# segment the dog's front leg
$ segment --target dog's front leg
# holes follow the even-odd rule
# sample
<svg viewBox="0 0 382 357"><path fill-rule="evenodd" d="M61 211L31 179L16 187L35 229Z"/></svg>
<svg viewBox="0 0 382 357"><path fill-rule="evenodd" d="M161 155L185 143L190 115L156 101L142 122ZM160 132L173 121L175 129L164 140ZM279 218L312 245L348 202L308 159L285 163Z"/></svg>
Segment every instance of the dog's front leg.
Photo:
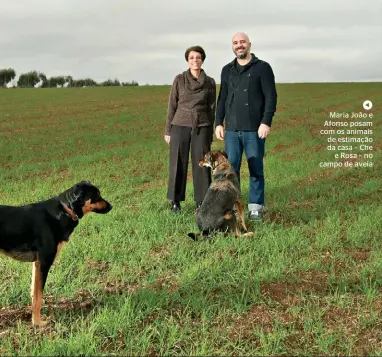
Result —
<svg viewBox="0 0 382 357"><path fill-rule="evenodd" d="M32 279L31 293L32 301L32 325L42 326L46 324L45 322L41 320L42 296L43 291L42 286L41 271L40 267L40 263L37 259L37 261L33 262Z"/></svg>
<svg viewBox="0 0 382 357"><path fill-rule="evenodd" d="M246 226L244 214L243 207L241 200L239 199L240 200L236 200L235 204L236 204L238 214L240 222L244 230L247 231L247 227Z"/></svg>
<svg viewBox="0 0 382 357"><path fill-rule="evenodd" d="M65 243L67 242L63 241L60 241L62 242L58 243L57 248L56 259L57 257Z"/></svg>
<svg viewBox="0 0 382 357"><path fill-rule="evenodd" d="M38 261L36 261L32 263L32 274L31 285L31 289L30 293L31 299L33 299L35 287L35 280L36 268L38 265ZM65 241L61 241L57 246L57 248L56 259L63 246L66 242Z"/></svg>
<svg viewBox="0 0 382 357"><path fill-rule="evenodd" d="M32 324L36 326L44 326L47 322L41 320L41 312L43 300L43 292L44 288L47 278L49 270L55 258L55 254L53 254L44 257L43 260L39 259L33 263L32 280L31 294L32 300Z"/></svg>

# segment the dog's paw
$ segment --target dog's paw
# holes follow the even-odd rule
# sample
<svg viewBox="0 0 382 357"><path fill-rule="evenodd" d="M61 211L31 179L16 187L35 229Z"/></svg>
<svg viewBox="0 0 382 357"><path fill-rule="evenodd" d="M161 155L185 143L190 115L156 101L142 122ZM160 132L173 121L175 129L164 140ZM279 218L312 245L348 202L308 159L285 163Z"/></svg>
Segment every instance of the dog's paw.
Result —
<svg viewBox="0 0 382 357"><path fill-rule="evenodd" d="M32 322L33 326L37 326L41 328L47 325L48 323L49 322L44 320L38 319L34 320L32 320Z"/></svg>
<svg viewBox="0 0 382 357"><path fill-rule="evenodd" d="M239 238L247 237L251 237L255 234L252 232L245 232L247 233L242 233L236 234L236 237Z"/></svg>

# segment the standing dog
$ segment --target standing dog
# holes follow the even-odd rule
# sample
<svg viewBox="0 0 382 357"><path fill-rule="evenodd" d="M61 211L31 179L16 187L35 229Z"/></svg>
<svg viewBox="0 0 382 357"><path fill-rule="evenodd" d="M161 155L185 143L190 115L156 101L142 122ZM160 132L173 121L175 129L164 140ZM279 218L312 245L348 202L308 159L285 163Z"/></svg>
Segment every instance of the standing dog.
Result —
<svg viewBox="0 0 382 357"><path fill-rule="evenodd" d="M48 274L56 256L67 241L82 217L88 213L92 212L104 214L112 209L112 205L101 197L99 189L88 182L82 181L59 195L47 200L23 206L0 206L0 252L14 259L24 262L33 262L31 290L32 306L32 325L46 325L41 319L42 297Z"/></svg>
<svg viewBox="0 0 382 357"><path fill-rule="evenodd" d="M254 234L250 232L242 234L239 229L239 224L234 209L236 207L239 220L243 229L247 232L243 210L243 206L240 197L240 186L238 178L227 158L227 153L220 151L206 153L199 162L199 166L212 168L213 180L206 194L202 204L196 214L196 221L202 236L206 237L210 235L215 231L227 232L231 231L235 232L236 237L250 236ZM195 240L197 239L198 235L189 232L188 236Z"/></svg>

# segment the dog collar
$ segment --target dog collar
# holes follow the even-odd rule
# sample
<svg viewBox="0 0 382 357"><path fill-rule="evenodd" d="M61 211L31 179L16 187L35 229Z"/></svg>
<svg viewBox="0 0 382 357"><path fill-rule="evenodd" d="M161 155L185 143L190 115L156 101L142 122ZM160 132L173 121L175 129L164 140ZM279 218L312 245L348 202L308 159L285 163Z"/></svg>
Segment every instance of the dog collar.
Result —
<svg viewBox="0 0 382 357"><path fill-rule="evenodd" d="M66 212L70 215L73 220L73 221L77 221L78 220L78 216L75 214L73 210L69 209L69 207L61 202L61 203L63 206Z"/></svg>

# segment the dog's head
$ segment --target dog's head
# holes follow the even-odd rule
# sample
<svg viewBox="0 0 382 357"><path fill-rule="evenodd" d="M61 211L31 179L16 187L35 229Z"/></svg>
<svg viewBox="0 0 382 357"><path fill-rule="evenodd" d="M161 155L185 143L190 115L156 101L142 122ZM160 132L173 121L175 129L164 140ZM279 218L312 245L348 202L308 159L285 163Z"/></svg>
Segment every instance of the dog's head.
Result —
<svg viewBox="0 0 382 357"><path fill-rule="evenodd" d="M104 199L102 197L99 189L87 181L81 181L60 195L61 202L65 204L76 214L78 218L82 218L86 214L91 212L103 214L108 213L112 209L112 205Z"/></svg>
<svg viewBox="0 0 382 357"><path fill-rule="evenodd" d="M212 151L207 153L203 156L203 157L199 162L199 166L202 167L209 167L213 169L213 170L220 164L224 162L227 162L228 157L226 153L223 151Z"/></svg>

